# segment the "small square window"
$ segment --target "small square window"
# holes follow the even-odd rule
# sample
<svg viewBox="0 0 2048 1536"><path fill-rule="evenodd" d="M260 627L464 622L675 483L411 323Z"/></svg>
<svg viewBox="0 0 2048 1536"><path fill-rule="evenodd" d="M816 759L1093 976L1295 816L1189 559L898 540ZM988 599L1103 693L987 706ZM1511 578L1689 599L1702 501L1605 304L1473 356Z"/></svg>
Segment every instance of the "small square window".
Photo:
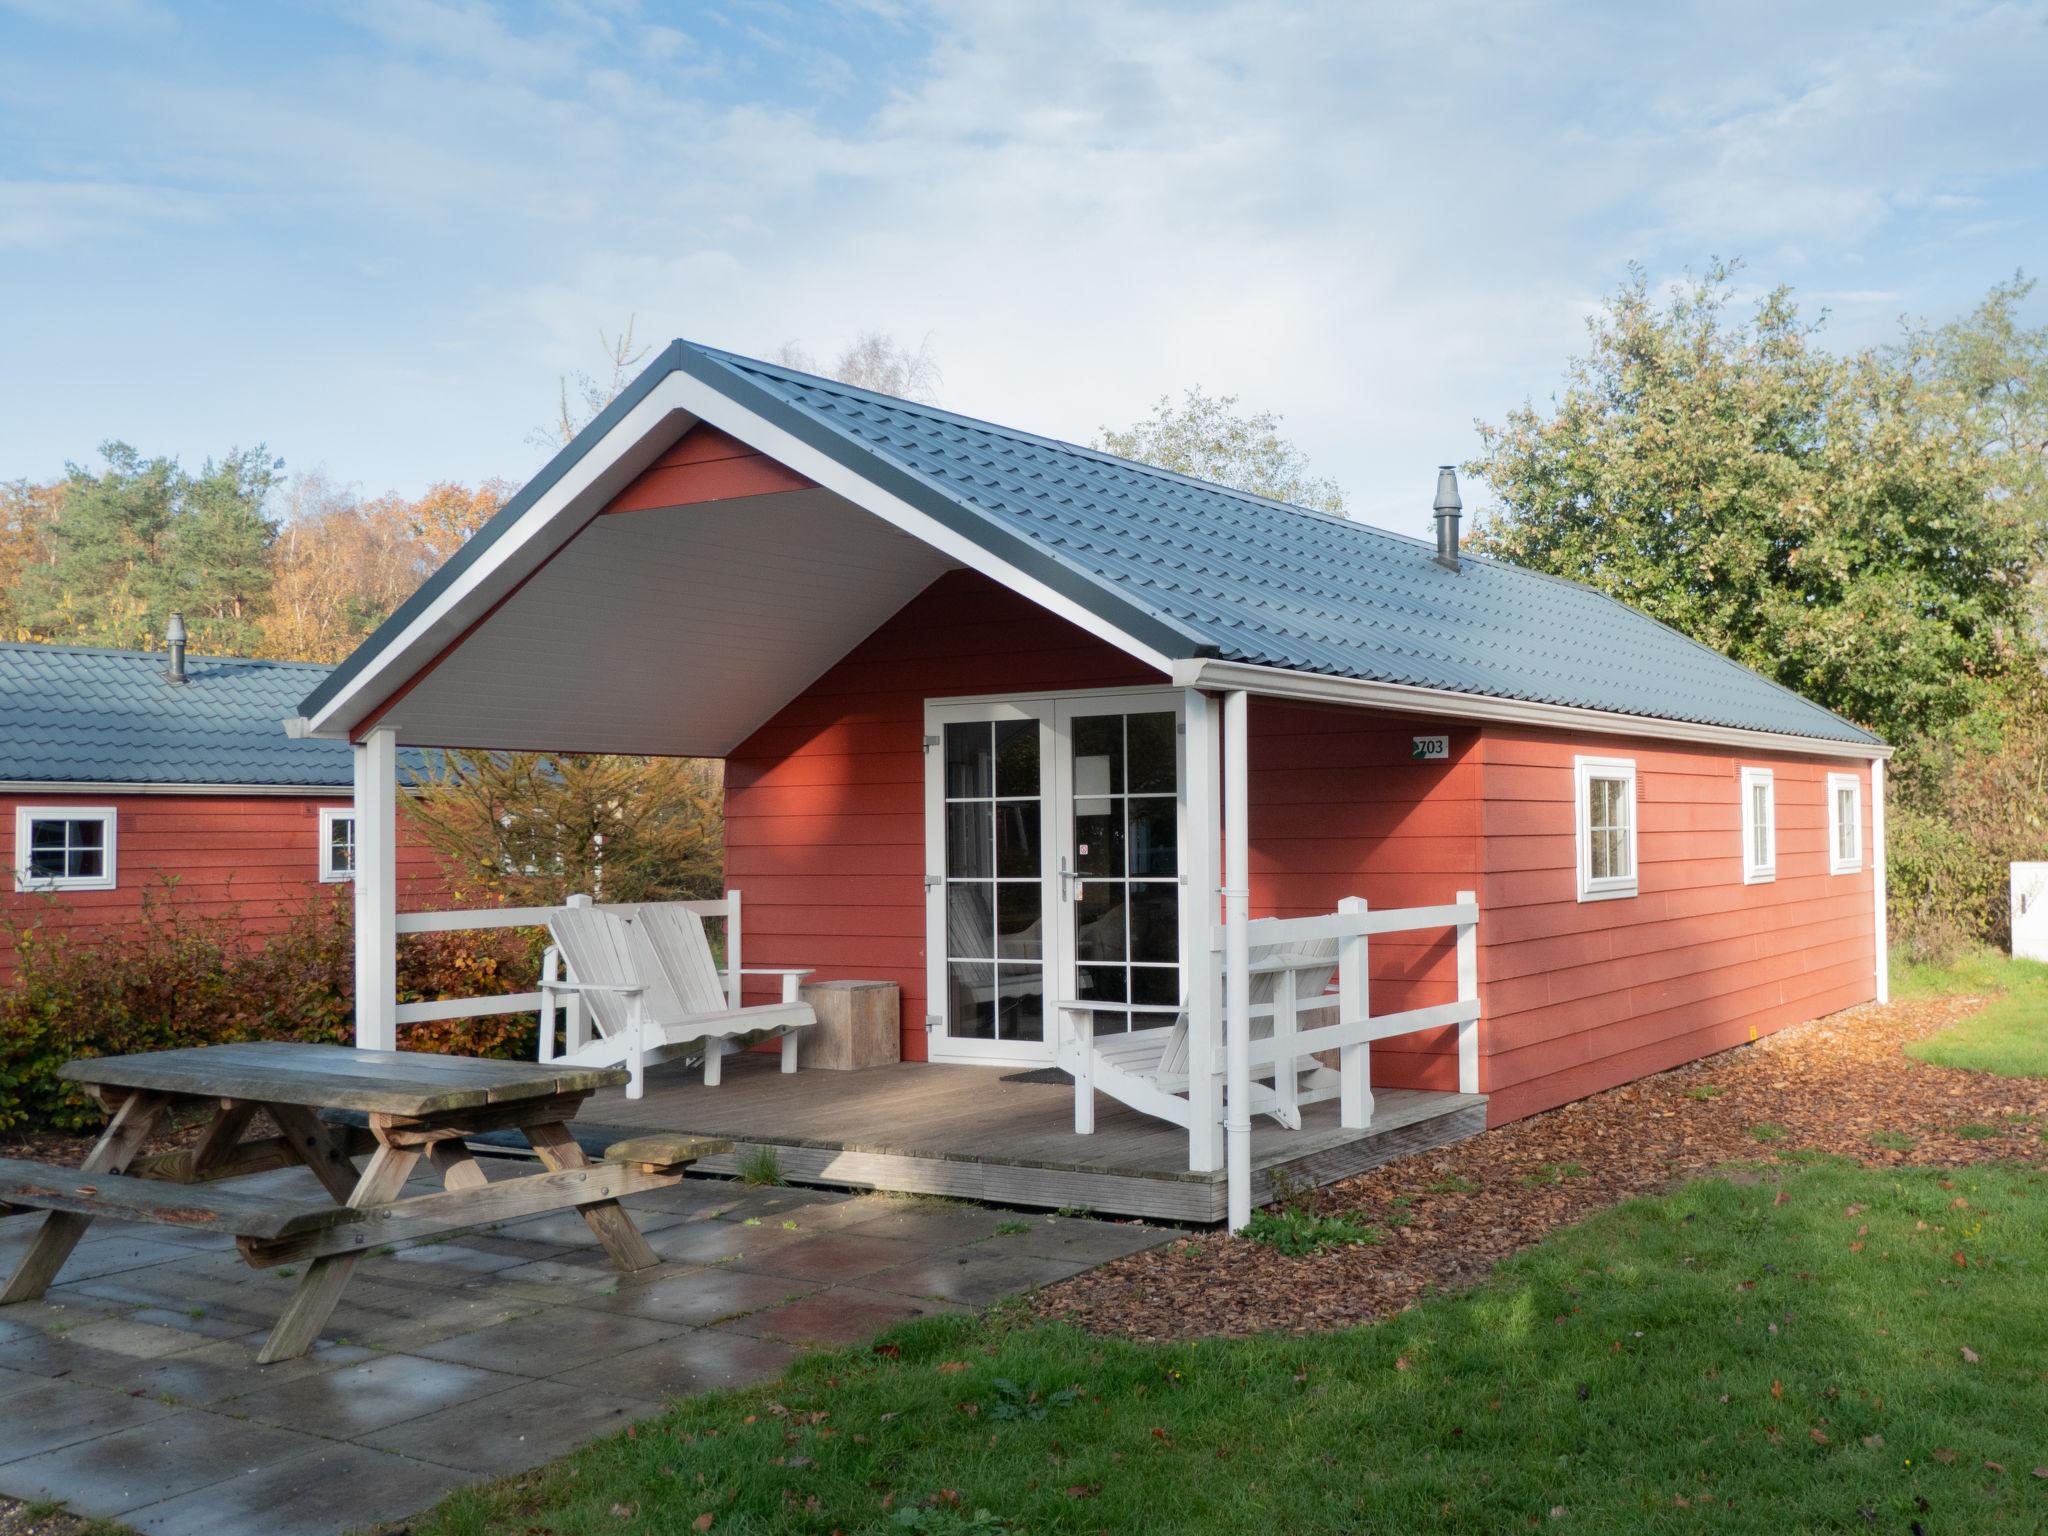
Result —
<svg viewBox="0 0 2048 1536"><path fill-rule="evenodd" d="M1740 771L1740 786L1742 801L1742 852L1745 883L1771 882L1775 879L1776 869L1774 773L1770 769L1750 767Z"/></svg>
<svg viewBox="0 0 2048 1536"><path fill-rule="evenodd" d="M1858 775L1837 773L1828 775L1830 814L1829 873L1837 875L1858 873L1862 867L1862 780Z"/></svg>
<svg viewBox="0 0 2048 1536"><path fill-rule="evenodd" d="M353 879L356 867L356 819L352 809L322 808L320 812L320 879L324 882L339 882Z"/></svg>
<svg viewBox="0 0 2048 1536"><path fill-rule="evenodd" d="M110 808L39 807L23 805L17 808L16 828L15 885L17 891L113 889L116 884L115 857L116 812Z"/></svg>
<svg viewBox="0 0 2048 1536"><path fill-rule="evenodd" d="M1633 760L1581 758L1575 760L1578 893L1580 901L1632 897L1638 893L1636 834L1636 772Z"/></svg>

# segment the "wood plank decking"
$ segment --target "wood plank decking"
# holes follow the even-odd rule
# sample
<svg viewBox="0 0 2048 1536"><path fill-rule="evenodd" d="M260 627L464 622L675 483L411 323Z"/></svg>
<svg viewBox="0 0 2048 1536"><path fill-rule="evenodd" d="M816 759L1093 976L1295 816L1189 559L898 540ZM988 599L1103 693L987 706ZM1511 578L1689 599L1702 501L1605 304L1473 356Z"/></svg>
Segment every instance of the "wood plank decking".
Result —
<svg viewBox="0 0 2048 1536"><path fill-rule="evenodd" d="M675 1066L650 1070L642 1100L608 1089L591 1097L576 1127L579 1136L632 1135L655 1129L732 1140L733 1153L701 1159L699 1171L731 1173L755 1146L773 1146L783 1175L790 1180L943 1195L1025 1206L1070 1207L1189 1223L1221 1222L1227 1213L1224 1175L1188 1172L1185 1133L1098 1096L1096 1133L1083 1138L1072 1133L1072 1089L1058 1084L1011 1081L1008 1069L912 1063L853 1071L778 1072L774 1056L747 1054L727 1059L722 1086L706 1089L699 1072ZM1460 1140L1485 1128L1484 1096L1384 1088L1377 1093L1374 1124L1359 1132L1340 1128L1334 1100L1305 1106L1301 1132L1286 1132L1262 1116L1253 1133L1254 1203L1270 1199L1277 1177L1301 1186L1331 1183L1408 1153Z"/></svg>

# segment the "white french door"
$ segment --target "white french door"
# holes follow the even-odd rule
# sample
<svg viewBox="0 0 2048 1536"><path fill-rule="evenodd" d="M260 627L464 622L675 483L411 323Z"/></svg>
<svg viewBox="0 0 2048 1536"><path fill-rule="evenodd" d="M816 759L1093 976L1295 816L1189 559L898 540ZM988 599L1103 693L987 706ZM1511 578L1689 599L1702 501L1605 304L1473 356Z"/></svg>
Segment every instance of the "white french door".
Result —
<svg viewBox="0 0 2048 1536"><path fill-rule="evenodd" d="M926 888L930 1049L933 1059L1033 1066L1052 1061L1062 999L1090 1002L1098 1033L1170 1023L1184 996L1185 757L1181 693L1164 691L961 701L926 706Z"/></svg>

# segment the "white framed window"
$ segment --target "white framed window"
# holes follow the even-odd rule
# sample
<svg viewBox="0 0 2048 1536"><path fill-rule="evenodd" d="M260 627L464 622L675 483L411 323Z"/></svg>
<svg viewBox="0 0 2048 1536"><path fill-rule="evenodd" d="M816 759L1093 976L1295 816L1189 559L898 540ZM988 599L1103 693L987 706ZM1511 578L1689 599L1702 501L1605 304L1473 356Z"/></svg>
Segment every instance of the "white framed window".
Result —
<svg viewBox="0 0 2048 1536"><path fill-rule="evenodd" d="M1827 779L1830 808L1829 873L1835 875L1858 873L1863 866L1862 845L1862 779L1856 774L1831 773Z"/></svg>
<svg viewBox="0 0 2048 1536"><path fill-rule="evenodd" d="M324 807L319 811L319 877L322 882L336 882L352 880L356 870L356 817L352 808Z"/></svg>
<svg viewBox="0 0 2048 1536"><path fill-rule="evenodd" d="M15 884L16 891L103 890L115 888L117 813L112 807L19 806L16 815Z"/></svg>
<svg viewBox="0 0 2048 1536"><path fill-rule="evenodd" d="M1578 897L1581 901L1632 897L1637 894L1636 767L1634 760L1578 757L1575 766Z"/></svg>
<svg viewBox="0 0 2048 1536"><path fill-rule="evenodd" d="M1743 875L1745 884L1774 881L1776 872L1775 791L1773 770L1746 766L1740 772Z"/></svg>

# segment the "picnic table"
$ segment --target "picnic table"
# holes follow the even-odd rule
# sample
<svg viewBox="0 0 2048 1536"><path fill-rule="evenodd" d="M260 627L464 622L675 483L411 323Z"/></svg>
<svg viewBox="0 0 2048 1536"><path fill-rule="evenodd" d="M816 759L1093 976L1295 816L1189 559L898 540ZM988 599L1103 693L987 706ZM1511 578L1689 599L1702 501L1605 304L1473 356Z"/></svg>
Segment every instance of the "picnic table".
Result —
<svg viewBox="0 0 2048 1536"><path fill-rule="evenodd" d="M59 1076L89 1086L112 1118L79 1169L0 1158L0 1212L44 1210L46 1218L0 1293L0 1305L40 1298L96 1216L228 1232L254 1268L304 1262L304 1273L258 1357L261 1364L300 1356L316 1341L360 1257L374 1247L572 1207L579 1210L614 1263L628 1273L660 1262L619 1202L623 1196L676 1183L691 1160L724 1144L656 1136L618 1144L592 1164L568 1127L591 1092L626 1081L622 1068L585 1068L280 1042L254 1042L72 1061ZM522 1133L547 1171L489 1179L465 1142L474 1134L514 1129ZM309 1168L336 1204L217 1187L222 1181L297 1164ZM211 1117L189 1147L144 1157L143 1150L174 1108L210 1105ZM441 1176L442 1192L399 1198L422 1157ZM344 1126L323 1118L321 1111L356 1111L368 1125ZM259 1112L279 1134L246 1137Z"/></svg>

